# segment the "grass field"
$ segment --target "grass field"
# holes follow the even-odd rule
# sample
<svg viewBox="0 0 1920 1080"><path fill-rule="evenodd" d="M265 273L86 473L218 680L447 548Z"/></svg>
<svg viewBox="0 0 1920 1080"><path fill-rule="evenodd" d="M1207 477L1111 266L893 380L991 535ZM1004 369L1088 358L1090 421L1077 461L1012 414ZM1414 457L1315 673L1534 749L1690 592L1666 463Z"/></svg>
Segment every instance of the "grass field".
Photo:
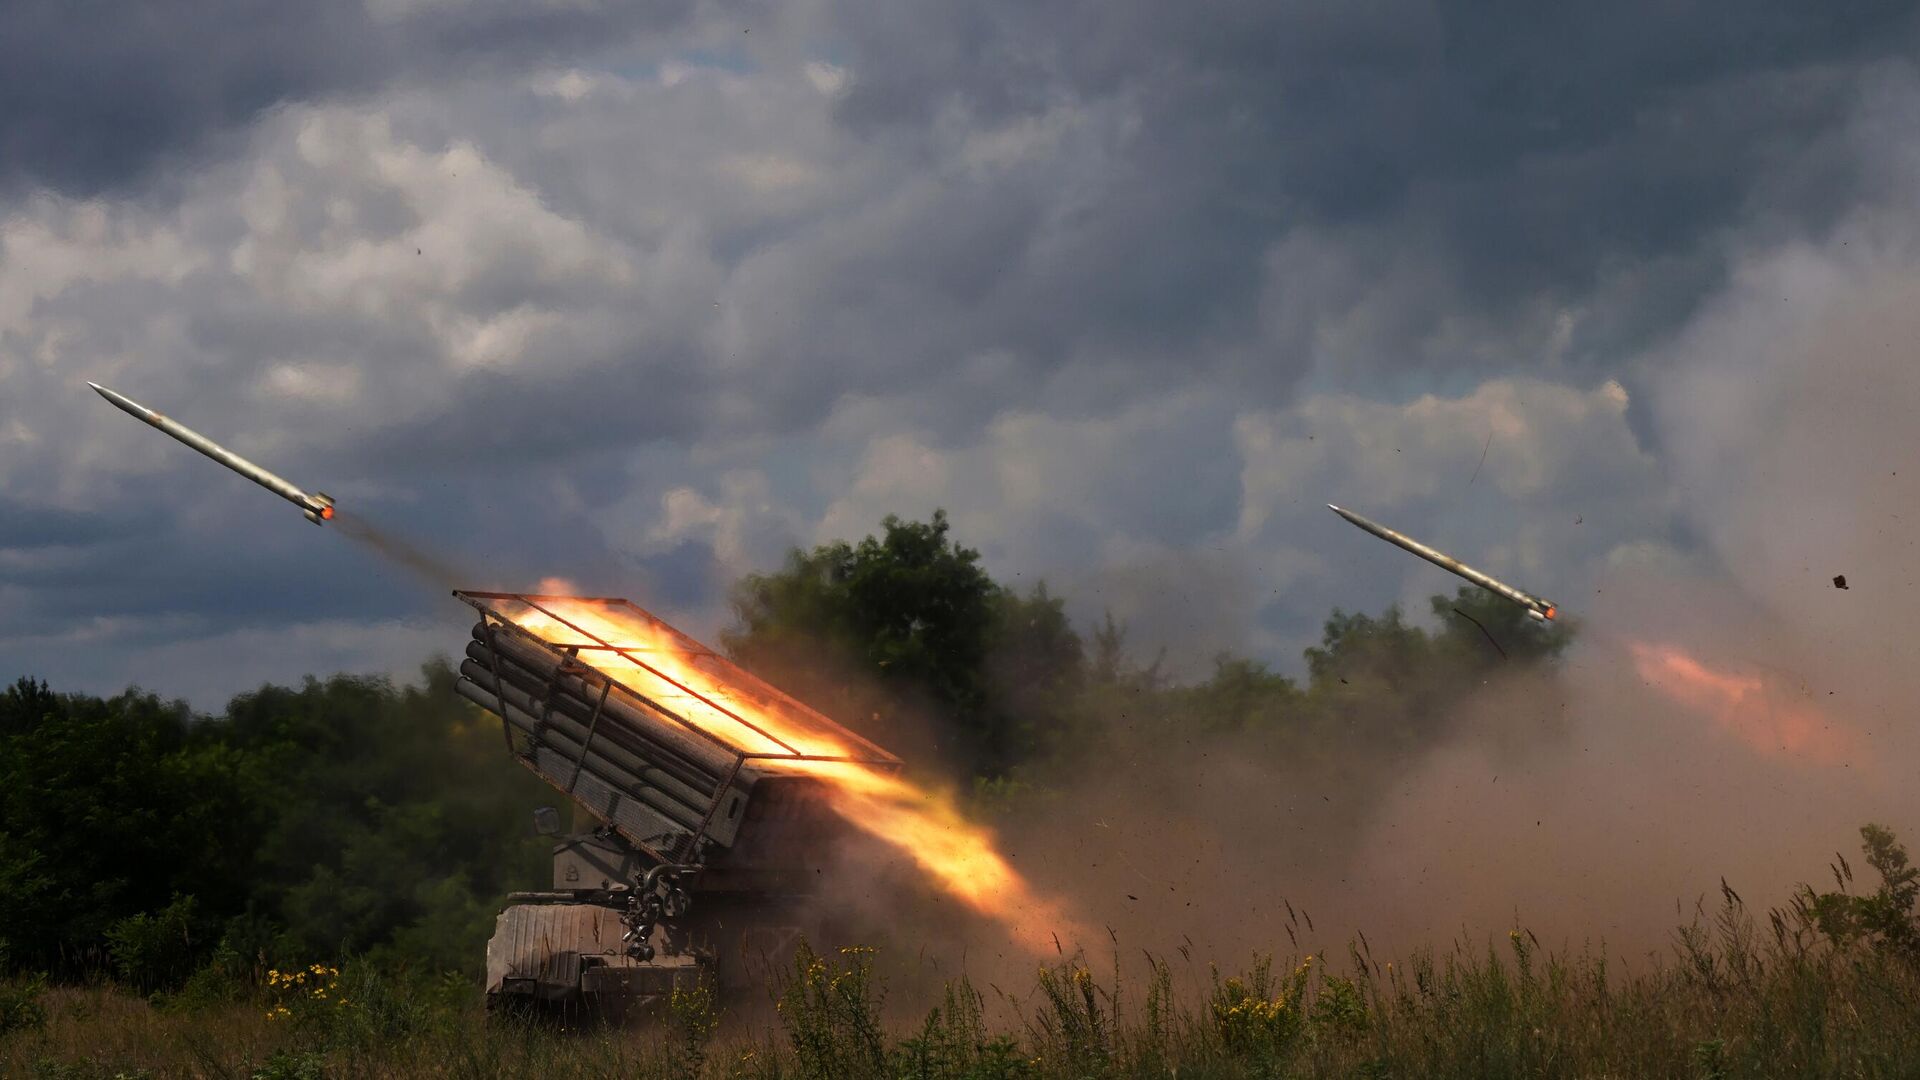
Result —
<svg viewBox="0 0 1920 1080"><path fill-rule="evenodd" d="M364 1077L411 1076L933 1078L1370 1076L1375 1077L1867 1077L1920 1075L1920 974L1910 954L1873 935L1837 935L1803 904L1756 920L1729 891L1721 906L1676 931L1670 959L1629 972L1597 951L1549 954L1522 930L1501 940L1385 961L1359 946L1344 956L1251 962L1228 973L1178 957L1037 966L1030 985L1012 994L959 981L900 1021L909 1003L888 1001L870 949L797 954L763 1023L738 1023L708 992L683 993L652 1019L622 1028L487 1019L465 980L394 977L349 965L219 983L202 978L176 995L148 1000L106 984L39 989L17 980L0 993L0 1070L21 1077Z"/></svg>

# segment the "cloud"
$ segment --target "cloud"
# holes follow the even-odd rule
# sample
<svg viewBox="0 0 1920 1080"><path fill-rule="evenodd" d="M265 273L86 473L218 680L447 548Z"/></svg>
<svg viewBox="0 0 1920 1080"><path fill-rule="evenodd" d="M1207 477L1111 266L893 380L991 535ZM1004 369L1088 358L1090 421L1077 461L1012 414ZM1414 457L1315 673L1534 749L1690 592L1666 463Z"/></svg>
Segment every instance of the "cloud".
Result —
<svg viewBox="0 0 1920 1080"><path fill-rule="evenodd" d="M400 682L417 682L420 663L433 654L449 654L449 642L457 642L462 620L375 621L352 619L277 622L272 625L205 632L206 628L178 618L97 619L59 634L26 641L9 641L6 647L25 671L59 671L61 689L115 693L132 683L171 699L185 699L202 708L219 709L233 695L268 684L297 685L309 675L341 672L388 677ZM133 680L115 654L114 646L139 641L144 659Z"/></svg>
<svg viewBox="0 0 1920 1080"><path fill-rule="evenodd" d="M1871 205L1898 216L1912 15L1878 4L1819 19L1787 5L1755 10L1732 38L1718 19L1659 11L1478 13L1408 4L1225 6L1200 19L1123 5L1091 20L1069 5L875 6L844 0L777 7L488 3L277 8L271 22L199 5L161 35L139 15L87 37L51 8L24 9L0 86L30 88L0 141L0 573L17 634L58 633L92 619L180 617L206 637L287 621L414 618L445 599L403 591L330 534L270 515L260 493L162 442L84 393L90 377L163 409L506 585L559 573L602 591L645 595L710 629L726 582L797 543L864 534L884 515L946 508L999 575L1052 581L1084 619L1109 608L1194 658L1228 647L1286 663L1330 608L1419 601L1437 580L1356 540L1319 505L1342 500L1567 601L1624 561L1695 565L1718 556L1715 523L1679 509L1670 467L1712 477L1714 416L1674 412L1672 333L1710 336L1699 301L1755 288L1768 266ZM136 670L145 640L124 634L96 647ZM151 574L126 575L133 551L150 551Z"/></svg>
<svg viewBox="0 0 1920 1080"><path fill-rule="evenodd" d="M364 4L298 0L266 8L223 0L96 12L51 0L25 0L8 6L8 33L0 44L0 97L11 103L0 126L0 191L46 187L71 196L118 193L154 179L160 165L192 165L215 144L276 104L374 91L395 80L434 82L459 77L463 68L479 63L497 76L561 53L580 55L682 25L695 5L678 0L612 5L589 3L528 4L475 0L448 3L371 0Z"/></svg>
<svg viewBox="0 0 1920 1080"><path fill-rule="evenodd" d="M1728 287L1646 362L1656 393L1652 412L1687 522L1734 586L1822 654L1840 646L1856 657L1887 661L1889 644L1920 628L1920 621L1900 598L1920 573L1909 524L1920 510L1920 474L1908 467L1913 448L1906 404L1919 390L1920 208L1913 204L1911 182L1920 171L1911 136L1887 140L1877 124L1884 102L1853 129L1863 154L1888 178L1905 175L1885 199L1862 205L1822 235L1744 251ZM1920 91L1910 77L1884 91L1899 95L1909 116ZM1843 573L1857 592L1839 593L1829 583Z"/></svg>
<svg viewBox="0 0 1920 1080"><path fill-rule="evenodd" d="M810 452L840 465L813 478L814 497L755 484L730 492L675 491L661 507L675 537L759 521L766 536L803 544L866 535L887 512L921 519L939 507L949 511L958 541L979 548L990 572L1017 587L1045 579L1084 626L1110 613L1130 626L1131 644L1149 656L1165 648L1170 673L1198 675L1219 651L1259 654L1290 670L1331 606L1371 611L1397 601L1424 615L1426 597L1456 584L1439 571L1392 551L1327 513L1326 501L1362 501L1361 509L1483 567L1570 602L1593 587L1615 547L1659 541L1670 533L1672 510L1661 469L1629 425L1627 390L1609 379L1589 389L1519 377L1492 379L1459 396L1424 395L1400 404L1345 394L1309 394L1285 409L1254 409L1211 387L1139 401L1114 414L1069 418L1037 411L1006 412L973 438L949 441L871 402L848 407L823 428L832 446Z"/></svg>

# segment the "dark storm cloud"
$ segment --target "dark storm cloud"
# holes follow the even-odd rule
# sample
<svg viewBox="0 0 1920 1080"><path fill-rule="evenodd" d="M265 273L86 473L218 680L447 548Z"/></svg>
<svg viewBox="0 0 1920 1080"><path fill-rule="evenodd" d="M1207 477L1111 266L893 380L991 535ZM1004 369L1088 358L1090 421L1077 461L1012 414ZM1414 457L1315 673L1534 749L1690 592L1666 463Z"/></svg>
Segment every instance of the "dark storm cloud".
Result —
<svg viewBox="0 0 1920 1080"><path fill-rule="evenodd" d="M409 473L496 473L502 470L575 470L590 463L592 454L664 440L685 440L711 432L714 418L686 405L704 401L710 388L697 378L697 366L684 356L673 358L629 356L606 360L590 369L549 376L538 373L479 372L448 385L449 395L457 395L458 408L438 411L420 422L376 430L347 450L343 463L372 474L399 460Z"/></svg>
<svg viewBox="0 0 1920 1080"><path fill-rule="evenodd" d="M568 5L412 0L259 9L209 5L111 22L33 0L10 15L0 51L0 200L37 184L98 201L29 197L0 201L0 639L94 634L83 674L105 688L135 645L180 632L168 664L205 664L244 637L263 671L361 661L413 637L356 645L356 622L432 617L450 602L91 398L79 382L98 377L303 481L497 585L552 575L714 618L726 583L792 544L853 536L942 504L1000 575L1084 588L1080 612L1106 605L1215 647L1294 654L1328 608L1418 597L1374 561L1322 556L1346 538L1322 520L1321 487L1533 579L1670 535L1629 356L1692 316L1747 242L1812 234L1859 202L1863 159L1847 130L1875 64L1912 49L1905 7L813 2L746 9L670 0L615 12Z"/></svg>
<svg viewBox="0 0 1920 1080"><path fill-rule="evenodd" d="M645 243L664 216L699 230L704 264L689 266L744 328L695 364L675 420L717 436L805 431L850 391L895 395L945 435L963 439L1012 402L1074 414L1113 408L1196 377L1223 377L1266 404L1284 401L1307 371L1366 385L1387 375L1604 368L1676 324L1720 278L1725 256L1714 240L1743 215L1769 212L1815 228L1851 203L1848 158L1794 186L1781 179L1806 142L1833 128L1857 100L1859 69L1915 40L1908 6L1854 5L1839 13L1786 4L1731 16L1704 8L1566 11L1534 5L1307 5L849 4L767 10L746 51L721 68L750 81L825 54L847 65L832 131L815 133L794 95L699 91L701 80L530 111L508 92L458 106L453 124L574 217ZM735 153L794 155L823 176L744 199L674 172L710 164L731 134ZM705 406L721 395L746 399L745 418ZM994 139L1019 145L988 165Z"/></svg>
<svg viewBox="0 0 1920 1080"><path fill-rule="evenodd" d="M1679 259L1742 212L1780 159L1837 121L1853 99L1859 65L1908 54L1916 41L1911 4L1808 5L1409 3L1086 4L1073 2L952 4L835 4L856 77L840 116L857 131L913 130L955 107L983 124L1041 112L1061 101L1120 100L1138 112L1140 131L1128 144L1082 260L1048 286L1107 301L1079 308L1178 332L1210 314L1242 307L1261 252L1298 226L1361 229L1354 242L1433 251L1457 278L1460 304L1496 314L1544 296L1573 300L1625 261ZM1674 267L1619 302L1653 304L1712 285L1711 267ZM1594 325L1589 354L1638 343L1680 313L1655 310L1645 324ZM1829 217L1847 204L1847 185L1830 182L1792 195L1797 216Z"/></svg>
<svg viewBox="0 0 1920 1080"><path fill-rule="evenodd" d="M48 186L66 193L91 194L120 187L279 102L370 89L391 78L426 79L487 71L506 74L563 55L586 53L677 23L693 7L693 0L657 0L597 7L480 0L368 0L294 0L265 4L228 0L151 4L15 0L5 8L0 61L0 186Z"/></svg>
<svg viewBox="0 0 1920 1080"><path fill-rule="evenodd" d="M0 553L90 544L122 534L136 516L129 512L115 515L78 512L60 507L0 496Z"/></svg>

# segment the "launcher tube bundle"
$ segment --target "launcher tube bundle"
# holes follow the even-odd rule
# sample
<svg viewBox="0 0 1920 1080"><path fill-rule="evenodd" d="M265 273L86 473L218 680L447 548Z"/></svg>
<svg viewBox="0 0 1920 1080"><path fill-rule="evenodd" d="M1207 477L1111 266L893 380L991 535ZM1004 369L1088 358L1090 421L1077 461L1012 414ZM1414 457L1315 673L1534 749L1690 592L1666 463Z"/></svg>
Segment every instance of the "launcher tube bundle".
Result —
<svg viewBox="0 0 1920 1080"><path fill-rule="evenodd" d="M901 764L893 755L780 691L624 599L461 591L454 594L481 613L461 667L460 694L503 719L509 747L517 759L656 862L686 865L720 860L741 867L743 852L778 855L750 834L780 831L768 812L805 801L799 795L820 782L807 773L825 763L849 763L892 772Z"/></svg>

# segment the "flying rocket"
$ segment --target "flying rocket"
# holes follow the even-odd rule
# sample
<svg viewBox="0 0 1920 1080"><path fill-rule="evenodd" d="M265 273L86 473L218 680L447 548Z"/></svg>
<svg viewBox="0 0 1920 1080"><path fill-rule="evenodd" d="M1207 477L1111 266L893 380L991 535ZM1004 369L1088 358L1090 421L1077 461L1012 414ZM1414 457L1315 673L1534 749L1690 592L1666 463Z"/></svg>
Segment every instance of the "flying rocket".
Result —
<svg viewBox="0 0 1920 1080"><path fill-rule="evenodd" d="M89 386L115 406L302 508L307 519L317 525L334 517L334 500L323 492L309 493L262 467L249 461L160 413L149 409L108 388L89 382Z"/></svg>
<svg viewBox="0 0 1920 1080"><path fill-rule="evenodd" d="M1530 617L1543 622L1555 619L1558 610L1553 603L1500 581L1449 556L1400 533L1335 505L1328 504L1328 508L1359 528L1402 548L1521 606Z"/></svg>

